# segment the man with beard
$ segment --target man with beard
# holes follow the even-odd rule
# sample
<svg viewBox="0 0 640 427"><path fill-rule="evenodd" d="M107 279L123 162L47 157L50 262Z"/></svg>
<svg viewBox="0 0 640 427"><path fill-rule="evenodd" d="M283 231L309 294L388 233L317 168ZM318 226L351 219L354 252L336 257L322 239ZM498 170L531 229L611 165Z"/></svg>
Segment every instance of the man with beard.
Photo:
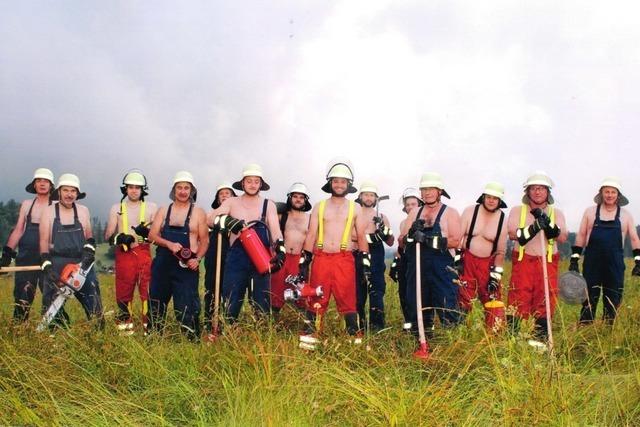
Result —
<svg viewBox="0 0 640 427"><path fill-rule="evenodd" d="M271 279L271 304L272 310L276 313L280 311L284 304L284 290L291 287L285 283L285 279L289 276L296 276L299 272L299 261L303 246L309 226L310 216L307 212L312 209L309 200L309 192L305 184L297 182L291 185L287 194L286 211L280 215L280 228L284 237L284 241L286 250L286 254L283 266L278 272L272 274ZM304 308L304 301L300 300L296 303L298 307Z"/></svg>
<svg viewBox="0 0 640 427"><path fill-rule="evenodd" d="M592 324L601 292L603 296L603 319L610 324L614 321L623 296L625 267L623 255L624 237L629 236L633 252L635 265L632 271L632 276L640 276L640 243L633 218L629 211L621 207L630 203L622 193L620 180L614 177L609 177L604 179L594 199L595 205L585 210L573 248L569 270L579 272L579 259L586 244L583 271L588 290L588 298L583 304L580 316L580 324Z"/></svg>
<svg viewBox="0 0 640 427"><path fill-rule="evenodd" d="M54 186L54 177L52 172L45 168L40 168L35 171L32 181L25 188L28 193L37 194L34 199L24 200L21 205L17 222L4 247L0 261L0 267L8 267L15 257L15 266L27 266L40 264L39 235L39 222L43 213L51 203L51 197ZM17 324L28 320L30 309L34 299L37 287L42 291L41 272L16 272L14 286L14 304L13 319Z"/></svg>
<svg viewBox="0 0 640 427"><path fill-rule="evenodd" d="M362 219L365 224L365 237L368 243L371 260L370 276L368 279L363 275L361 253L356 254L356 273L357 307L360 329L364 331L368 327L374 332L378 332L385 327L384 297L386 289L384 274L386 268L384 244L392 247L394 238L388 219L384 214L378 215L377 205L379 196L377 187L373 182L363 181L357 201L362 207ZM369 299L369 326L367 320L365 309L367 298Z"/></svg>
<svg viewBox="0 0 640 427"><path fill-rule="evenodd" d="M209 238L209 246L205 256L204 264L206 270L205 274L204 313L204 325L208 340L213 340L219 331L214 331L212 322L213 316L219 316L219 312L214 312L219 303L219 295L220 289L223 279L224 265L229 247L229 233L221 231L218 227L214 227L214 219L218 215L217 211L224 201L231 197L237 196L230 183L225 181L217 187L215 197L211 205L212 211L207 214L207 224L210 229ZM218 286L218 293L216 296L216 286Z"/></svg>
<svg viewBox="0 0 640 427"><path fill-rule="evenodd" d="M241 233L245 227L252 226L256 232L261 242L266 248L270 247L271 238L275 240L273 247L276 253L270 262L270 271L275 272L283 265L286 251L282 234L279 228L276 206L273 202L260 196L260 191L267 191L271 187L264 181L262 168L256 164L248 164L243 171L243 178L233 183L233 188L245 192L241 196L225 200L218 210L214 225L224 232L231 232L230 247L225 264L224 279L222 286L222 297L227 322L236 323L244 301L245 294L253 281L253 288L250 294L251 302L259 316L270 312L270 273L260 274L239 238Z"/></svg>
<svg viewBox="0 0 640 427"><path fill-rule="evenodd" d="M123 196L120 203L114 204L111 208L105 233L105 237L115 248L115 289L118 312L116 316L116 325L118 330L126 334L134 334L134 328L132 303L136 284L138 291L142 306L141 323L146 334L148 326L148 307L149 285L151 274L151 259L150 246L148 242L149 225L157 210L156 203L147 203L144 199L148 192L146 177L139 170L133 170L124 175L120 189Z"/></svg>
<svg viewBox="0 0 640 427"><path fill-rule="evenodd" d="M389 276L394 282L398 283L398 294L404 321L403 326L403 331L409 331L411 327L409 312L407 305L407 280L406 276L407 270L407 257L403 248L399 244L398 249L390 266ZM409 187L404 190L400 200L400 202L403 207L402 211L407 215L400 223L399 229L403 230L407 221L408 216L410 212L415 209L423 206L420 193L416 188ZM404 235L398 235L398 242L402 242Z"/></svg>
<svg viewBox="0 0 640 427"><path fill-rule="evenodd" d="M534 339L529 343L536 347L546 348L547 333L548 322L553 316L557 299L557 277L559 257L557 245L566 241L568 234L564 214L553 206L554 200L551 194L553 183L551 179L545 172L537 171L529 176L523 186L525 193L522 198L522 205L511 209L508 220L508 230L509 238L516 242L512 259L513 266L508 298L508 305L515 308L515 315L507 316L510 329L515 332L518 328L521 319L526 319L533 315L535 319ZM549 294L550 298L549 302L551 313L547 313L545 305L545 282L542 261L547 264Z"/></svg>
<svg viewBox="0 0 640 427"><path fill-rule="evenodd" d="M92 235L92 230L90 222L90 213L87 207L76 203L76 200L80 200L86 197L86 193L81 192L79 178L74 174L64 174L59 177L56 193L59 202L47 207L41 218L39 231L41 262L41 266L43 273L43 314L47 310L54 300L58 293L58 281L63 268L68 264L81 264L81 269L86 270L93 265L95 258L95 240ZM74 294L83 307L88 319L98 318L98 328L103 328L104 322L99 286L93 266L89 271L83 287ZM61 326L69 322L69 317L62 306L51 323L50 327Z"/></svg>
<svg viewBox="0 0 640 427"><path fill-rule="evenodd" d="M468 313L472 307L472 299L478 297L484 307L487 302L501 299L500 289L507 238L507 229L504 225L505 213L501 210L507 207L504 201L504 188L501 183L491 182L486 185L481 196L477 199L476 204L468 207L463 211L462 218L463 239L461 243L462 251L461 266L457 266L461 277L461 286L459 290L459 304L464 313Z"/></svg>
<svg viewBox="0 0 640 427"><path fill-rule="evenodd" d="M200 261L206 252L209 242L205 211L195 205L197 193L192 174L186 171L180 171L174 176L172 189L169 196L173 202L167 207L161 207L155 215L149 234L149 240L158 246L152 266L150 292L151 328L160 332L163 328L168 304L172 297L176 319L181 323L181 329L191 341L199 339L200 331L199 317L200 305L198 290Z"/></svg>
<svg viewBox="0 0 640 427"><path fill-rule="evenodd" d="M458 211L440 202L442 196L449 198L440 175L436 173L425 173L420 180L420 190L424 206L410 212L401 234L406 236L404 244L405 253L408 257L407 272L407 295L409 314L414 334L418 332L416 298L421 296L416 295L416 243L421 243L421 287L422 307L425 307L423 318L425 330L430 331L434 326L435 315L437 314L443 327L455 326L459 321L457 285L453 284L454 274L447 268L453 266L452 251L459 246L462 235L460 216Z"/></svg>
<svg viewBox="0 0 640 427"><path fill-rule="evenodd" d="M323 296L307 301L307 310L304 333L300 337L300 348L312 350L319 341L316 332L316 315L322 315L326 312L331 295L334 295L338 313L344 316L348 335L354 336L358 334L356 302L354 249L358 249L362 252L363 274L369 276L371 262L364 233L366 226L360 206L346 198L347 194L358 191L353 186L353 176L351 163L344 159L336 159L329 164L326 176L327 183L321 188L324 192L332 194L330 198L320 202L313 208L308 232L300 259L300 275L314 288L322 286ZM354 230L357 236L357 248L350 239ZM353 343L361 343L361 337L357 337ZM320 332L322 329L322 322L320 322Z"/></svg>

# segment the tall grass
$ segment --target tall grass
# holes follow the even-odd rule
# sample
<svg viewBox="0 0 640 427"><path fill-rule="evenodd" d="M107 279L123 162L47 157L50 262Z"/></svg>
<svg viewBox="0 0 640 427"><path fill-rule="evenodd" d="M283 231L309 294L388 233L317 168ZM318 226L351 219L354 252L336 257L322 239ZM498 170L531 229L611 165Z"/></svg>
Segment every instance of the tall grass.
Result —
<svg viewBox="0 0 640 427"><path fill-rule="evenodd" d="M54 337L34 332L35 317L27 326L11 325L12 277L0 277L0 424L65 425L331 425L640 425L640 311L638 279L627 277L626 294L618 320L612 328L598 322L590 327L576 328L577 307L561 305L554 324L557 344L555 361L530 349L524 337L496 336L485 334L479 305L460 327L450 331L437 330L432 342L433 356L427 363L411 359L415 341L398 330L401 324L396 285L389 283L386 297L389 329L366 339L365 346L350 345L335 311L327 313L328 335L321 349L309 354L297 349L297 327L254 320L245 312L242 325L227 329L225 335L212 345L186 342L173 324L163 337L120 336L111 325L103 332L96 332L91 324L87 324L76 300L66 304L74 322L69 330L56 333ZM112 276L100 277L106 311L115 309ZM283 323L297 324L296 313L292 309L283 313Z"/></svg>

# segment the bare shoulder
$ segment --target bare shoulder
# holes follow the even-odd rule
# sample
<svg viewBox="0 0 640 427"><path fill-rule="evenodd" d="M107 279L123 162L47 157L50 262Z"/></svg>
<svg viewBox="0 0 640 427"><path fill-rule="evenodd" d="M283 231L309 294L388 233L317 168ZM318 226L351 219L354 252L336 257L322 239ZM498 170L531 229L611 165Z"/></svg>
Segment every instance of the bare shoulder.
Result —
<svg viewBox="0 0 640 427"><path fill-rule="evenodd" d="M463 211L462 216L464 218L469 217L473 214L472 213L477 205L469 205L471 206L467 206Z"/></svg>
<svg viewBox="0 0 640 427"><path fill-rule="evenodd" d="M88 207L84 206L86 205L76 204L77 209L78 211L78 215L81 216L85 216L88 218L90 217L90 213Z"/></svg>
<svg viewBox="0 0 640 427"><path fill-rule="evenodd" d="M523 207L522 205L517 205L510 209L509 214L509 218L515 217L520 215Z"/></svg>
<svg viewBox="0 0 640 427"><path fill-rule="evenodd" d="M622 221L633 221L633 217L629 210L625 209L626 208L621 208L620 213L620 217Z"/></svg>
<svg viewBox="0 0 640 427"><path fill-rule="evenodd" d="M152 202L146 202L146 206L149 211L157 211L158 207L156 203Z"/></svg>
<svg viewBox="0 0 640 427"><path fill-rule="evenodd" d="M453 207L449 206L448 205L446 210L445 208L444 214L448 217L460 218L460 215L457 209Z"/></svg>
<svg viewBox="0 0 640 427"><path fill-rule="evenodd" d="M203 218L206 216L205 213L204 209L198 206L194 206L192 213L192 215L196 216L198 218Z"/></svg>

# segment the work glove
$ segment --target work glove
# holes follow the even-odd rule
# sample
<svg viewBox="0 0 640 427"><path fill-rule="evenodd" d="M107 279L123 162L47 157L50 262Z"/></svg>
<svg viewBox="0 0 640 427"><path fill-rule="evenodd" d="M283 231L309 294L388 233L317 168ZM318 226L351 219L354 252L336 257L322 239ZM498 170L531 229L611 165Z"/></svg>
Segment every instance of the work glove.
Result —
<svg viewBox="0 0 640 427"><path fill-rule="evenodd" d="M135 241L135 237L132 235L123 233L119 233L116 237L115 240L115 244L116 246L120 246L124 252L127 252L131 247L131 246Z"/></svg>
<svg viewBox="0 0 640 427"><path fill-rule="evenodd" d="M371 255L367 252L362 252L360 253L361 257L361 261L363 278L365 279L369 287L370 285L371 287Z"/></svg>
<svg viewBox="0 0 640 427"><path fill-rule="evenodd" d="M270 260L271 268L272 273L279 271L283 266L285 261L286 249L283 239L278 239L274 244L275 256Z"/></svg>
<svg viewBox="0 0 640 427"><path fill-rule="evenodd" d="M0 259L0 267L6 267L10 265L12 261L17 255L17 253L11 248L7 246L4 246L3 249L2 256Z"/></svg>
<svg viewBox="0 0 640 427"><path fill-rule="evenodd" d="M42 253L41 256L41 271L42 269L44 279L49 282L56 285L60 277L56 273L52 267L51 257L49 253Z"/></svg>
<svg viewBox="0 0 640 427"><path fill-rule="evenodd" d="M313 253L305 250L303 250L300 257L299 262L299 275L303 282L307 282L309 278L309 270L310 264L313 258Z"/></svg>
<svg viewBox="0 0 640 427"><path fill-rule="evenodd" d="M218 215L214 220L214 227L222 231L228 231L232 233L237 234L247 225L244 220L234 218L230 215L225 214L223 215Z"/></svg>
<svg viewBox="0 0 640 427"><path fill-rule="evenodd" d="M503 267L495 266L491 266L490 269L489 280L487 284L487 289L489 294L492 295L496 293L499 289L502 276L504 271Z"/></svg>
<svg viewBox="0 0 640 427"><path fill-rule="evenodd" d="M633 252L635 265L632 271L632 276L640 276L640 249L633 249Z"/></svg>
<svg viewBox="0 0 640 427"><path fill-rule="evenodd" d="M397 283L398 281L399 269L399 265L398 265L401 259L400 257L396 256L390 265L389 273L389 277L395 282Z"/></svg>
<svg viewBox="0 0 640 427"><path fill-rule="evenodd" d="M518 243L522 246L526 245L533 238L542 230L549 227L550 223L549 218L540 208L536 208L531 211L531 213L534 217L534 222L527 227L519 228L516 232Z"/></svg>
<svg viewBox="0 0 640 427"><path fill-rule="evenodd" d="M425 234L421 232L424 230L425 223L425 219L418 219L413 222L407 234L407 238L413 239L417 241L421 241L416 236L417 233L419 233L421 238Z"/></svg>
<svg viewBox="0 0 640 427"><path fill-rule="evenodd" d="M570 258L569 271L580 273L579 263L580 257L582 253L583 248L579 246L572 246L571 249L572 250L572 254Z"/></svg>
<svg viewBox="0 0 640 427"><path fill-rule="evenodd" d="M458 276L461 277L463 274L464 268L462 258L462 250L460 249L456 249L455 252L453 262L453 267L456 271Z"/></svg>
<svg viewBox="0 0 640 427"><path fill-rule="evenodd" d="M145 241L148 240L148 236L150 231L150 224L146 224L145 222L141 222L138 226L131 226L132 230L138 235L143 238L144 238Z"/></svg>
<svg viewBox="0 0 640 427"><path fill-rule="evenodd" d="M95 260L95 249L96 243L94 238L88 238L82 250L81 267L83 270L87 270Z"/></svg>

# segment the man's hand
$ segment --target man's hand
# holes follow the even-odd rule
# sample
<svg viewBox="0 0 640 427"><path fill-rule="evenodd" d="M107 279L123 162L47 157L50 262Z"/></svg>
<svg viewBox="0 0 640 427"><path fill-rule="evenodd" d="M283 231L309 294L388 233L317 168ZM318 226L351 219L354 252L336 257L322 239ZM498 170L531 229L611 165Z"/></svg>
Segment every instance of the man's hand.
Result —
<svg viewBox="0 0 640 427"><path fill-rule="evenodd" d="M569 271L580 273L579 262L581 254L582 254L583 248L578 246L572 246L571 249L572 250L572 254L570 258Z"/></svg>
<svg viewBox="0 0 640 427"><path fill-rule="evenodd" d="M223 215L218 215L214 220L214 228L217 228L222 231L230 231L231 233L238 234L246 225L245 221L240 219L235 218L230 215L225 214Z"/></svg>
<svg viewBox="0 0 640 427"><path fill-rule="evenodd" d="M389 276L394 282L398 283L399 267L398 263L400 262L401 258L397 256L395 256L390 266L389 272Z"/></svg>
<svg viewBox="0 0 640 427"><path fill-rule="evenodd" d="M43 273L44 279L52 283L57 286L57 281L58 283L59 278L58 274L56 274L52 267L51 257L49 253L42 253L41 256L41 269Z"/></svg>
<svg viewBox="0 0 640 427"><path fill-rule="evenodd" d="M286 248L283 239L278 239L274 244L275 256L270 260L271 268L272 273L279 271L282 267L284 265L286 253Z"/></svg>
<svg viewBox="0 0 640 427"><path fill-rule="evenodd" d="M16 251L11 248L7 246L4 246L3 249L2 256L0 259L0 267L6 267L10 265L13 259L15 259L17 255Z"/></svg>
<svg viewBox="0 0 640 427"><path fill-rule="evenodd" d="M490 269L489 280L487 284L487 288L488 292L492 295L499 291L502 276L504 271L502 267L496 266L491 266Z"/></svg>
<svg viewBox="0 0 640 427"><path fill-rule="evenodd" d="M423 219L416 219L412 224L407 234L410 238L415 238L416 233L421 233L421 235L425 225L425 220Z"/></svg>
<svg viewBox="0 0 640 427"><path fill-rule="evenodd" d="M119 233L115 238L115 242L116 246L120 246L126 253L131 247L131 246L135 241L135 237L132 235L123 233Z"/></svg>
<svg viewBox="0 0 640 427"><path fill-rule="evenodd" d="M309 266L312 261L313 257L313 253L305 250L303 250L300 257L299 262L299 275L304 282L308 282L309 276Z"/></svg>
<svg viewBox="0 0 640 427"><path fill-rule="evenodd" d="M194 271L198 270L200 261L200 258L194 257L195 258L191 258L187 261L186 262L187 267L192 270Z"/></svg>
<svg viewBox="0 0 640 427"><path fill-rule="evenodd" d="M362 252L360 253L361 257L362 269L363 276L369 286L371 286L371 255L367 252Z"/></svg>
<svg viewBox="0 0 640 427"><path fill-rule="evenodd" d="M146 224L145 222L141 222L138 226L132 227L134 226L131 227L134 232L138 235L148 241L148 237L150 229L151 224Z"/></svg>
<svg viewBox="0 0 640 427"><path fill-rule="evenodd" d="M83 247L82 252L81 267L83 270L87 270L95 260L95 249L96 243L94 238L89 238Z"/></svg>
<svg viewBox="0 0 640 427"><path fill-rule="evenodd" d="M170 252L174 254L178 254L182 249L183 247L180 243L176 242L169 242L166 247Z"/></svg>
<svg viewBox="0 0 640 427"><path fill-rule="evenodd" d="M462 250L460 249L456 249L453 261L453 267L456 271L458 275L458 277L462 277L464 269L462 257Z"/></svg>
<svg viewBox="0 0 640 427"><path fill-rule="evenodd" d="M640 276L640 249L633 249L633 252L635 265L632 271L632 276Z"/></svg>

